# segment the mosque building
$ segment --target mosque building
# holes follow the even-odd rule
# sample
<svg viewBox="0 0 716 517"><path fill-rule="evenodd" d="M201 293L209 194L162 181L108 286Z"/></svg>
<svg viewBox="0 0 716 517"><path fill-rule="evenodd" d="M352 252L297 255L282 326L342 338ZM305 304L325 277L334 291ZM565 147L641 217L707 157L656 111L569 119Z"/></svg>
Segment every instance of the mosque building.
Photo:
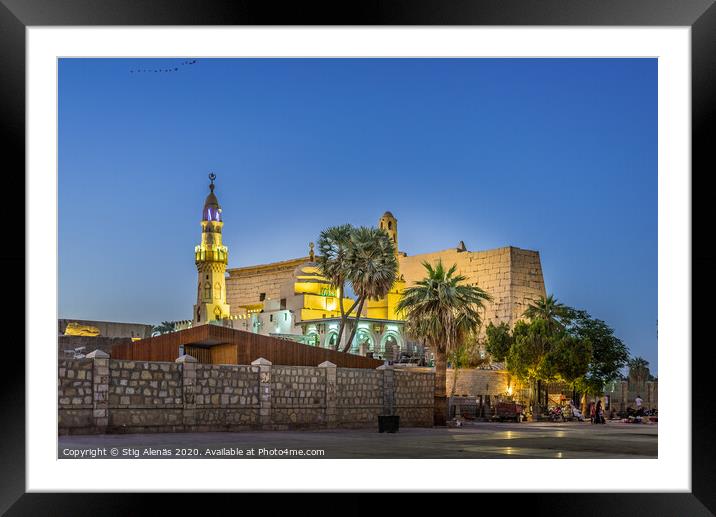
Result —
<svg viewBox="0 0 716 517"><path fill-rule="evenodd" d="M237 329L291 340L320 347L335 347L340 321L339 297L343 296L344 308L352 307L353 299L335 289L326 278L321 276L311 242L307 256L271 263L228 269L228 248L222 244L222 211L214 191L214 177L212 173L209 193L204 204L201 223L202 233L201 244L195 248L195 261L198 273L197 294L192 326L208 323L225 325ZM494 299L485 306L482 333L489 322L514 324L531 302L546 294L539 253L510 246L484 251L468 251L462 240L456 247L434 252L411 255L398 250L398 219L390 212L384 212L377 226L386 231L395 244L399 267L398 279L387 296L380 300L369 300L363 309L350 352L392 360L410 357L425 360L425 348L405 335L403 321L395 310L403 289L424 277L423 261L434 263L441 259L448 266L457 264L458 273L467 277L466 281L477 285L489 293ZM351 317L342 342L350 335L355 318Z"/></svg>

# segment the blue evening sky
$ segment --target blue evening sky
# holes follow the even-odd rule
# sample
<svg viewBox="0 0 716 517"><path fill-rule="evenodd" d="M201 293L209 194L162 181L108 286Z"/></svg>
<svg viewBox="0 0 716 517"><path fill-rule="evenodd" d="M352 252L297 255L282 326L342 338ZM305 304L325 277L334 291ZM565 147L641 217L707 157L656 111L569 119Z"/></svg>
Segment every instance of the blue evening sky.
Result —
<svg viewBox="0 0 716 517"><path fill-rule="evenodd" d="M343 223L375 225L382 212L390 209L398 219L400 248L410 255L449 248L463 240L471 251L511 245L540 251L547 290L565 304L583 309L611 325L633 353L649 360L655 374L657 363L657 65L656 59L199 59L193 64L171 59L61 59L59 66L59 317L152 323L191 318L196 276L192 250L200 239L200 216L210 171L217 173L216 192L224 211L224 243L229 246L230 268L306 256L309 244L325 226Z"/></svg>

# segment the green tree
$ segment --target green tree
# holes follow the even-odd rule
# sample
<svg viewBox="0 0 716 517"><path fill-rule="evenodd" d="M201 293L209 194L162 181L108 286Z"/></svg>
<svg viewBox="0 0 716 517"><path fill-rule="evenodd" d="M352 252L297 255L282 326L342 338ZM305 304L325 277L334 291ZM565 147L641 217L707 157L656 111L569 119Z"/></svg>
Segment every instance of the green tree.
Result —
<svg viewBox="0 0 716 517"><path fill-rule="evenodd" d="M624 343L615 336L613 330L605 322L591 317L586 311L573 309L560 303L552 295L535 301L524 313L528 321L517 321L510 337L509 328L488 325L488 350L497 358L505 356L508 370L519 379L528 383L532 389L532 412L540 410L535 401L534 393L539 382L556 380L568 383L575 392L580 391L585 395L602 393L606 384L618 379L628 357L628 352Z"/></svg>
<svg viewBox="0 0 716 517"><path fill-rule="evenodd" d="M614 330L603 321L593 318L584 310L572 310L569 319L569 333L582 340L588 340L592 348L592 356L586 373L578 383L578 389L591 394L599 394L603 392L607 384L620 378L620 372L627 362L629 356L627 347L621 340L614 335Z"/></svg>
<svg viewBox="0 0 716 517"><path fill-rule="evenodd" d="M350 225L346 224L323 229L317 241L319 253L317 260L321 275L328 279L332 288L336 290L341 317L341 321L334 349L338 349L350 315L357 306L357 299L346 312L343 302L346 282L347 268L347 257L351 243L351 235L355 229Z"/></svg>
<svg viewBox="0 0 716 517"><path fill-rule="evenodd" d="M506 364L507 370L520 380L528 384L531 392L529 404L532 408L533 414L540 414L536 396L539 381L548 380L553 371L552 364L546 361L547 355L552 349L554 342L554 336L550 330L550 325L546 319L537 318L530 321L521 320L516 323L513 330L513 342L506 356Z"/></svg>
<svg viewBox="0 0 716 517"><path fill-rule="evenodd" d="M345 278L350 284L357 297L356 301L357 306L353 328L343 350L344 353L350 349L358 327L358 323L366 300L378 300L386 296L397 280L398 266L395 245L387 232L381 229L372 227L359 227L352 230L345 260Z"/></svg>
<svg viewBox="0 0 716 517"><path fill-rule="evenodd" d="M540 382L556 380L567 382L574 386L587 372L592 350L590 341L569 333L569 328L575 311L560 302L552 295L535 300L522 314L529 322L518 322L513 331L513 344L507 354L507 367L517 378L528 382L531 388L531 403L533 414L537 414L541 411L537 395Z"/></svg>
<svg viewBox="0 0 716 517"><path fill-rule="evenodd" d="M434 394L435 398L434 413L434 425L444 425L447 419L446 376L446 364L447 354L453 353L463 339L472 332L476 332L481 323L480 310L484 308L484 302L491 300L491 296L477 286L464 283L467 277L457 274L457 266L453 265L446 271L441 260L433 267L429 262L422 262L427 275L414 285L405 289L396 309L405 317L407 330L413 336L426 342L435 355Z"/></svg>
<svg viewBox="0 0 716 517"><path fill-rule="evenodd" d="M566 333L561 335L546 355L545 360L545 368L548 378L559 380L568 384L574 388L577 382L584 377L588 370L592 360L593 348L590 339L583 339Z"/></svg>
<svg viewBox="0 0 716 517"><path fill-rule="evenodd" d="M494 325L491 321L486 328L486 350L495 361L504 361L513 343L513 338L508 324L504 322L498 325Z"/></svg>

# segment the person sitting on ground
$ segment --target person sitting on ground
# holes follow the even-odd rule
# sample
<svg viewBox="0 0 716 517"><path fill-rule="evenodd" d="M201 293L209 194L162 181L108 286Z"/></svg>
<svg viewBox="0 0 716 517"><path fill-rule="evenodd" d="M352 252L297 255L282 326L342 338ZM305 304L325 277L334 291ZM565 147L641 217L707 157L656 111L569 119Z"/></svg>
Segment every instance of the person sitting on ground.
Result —
<svg viewBox="0 0 716 517"><path fill-rule="evenodd" d="M581 412L577 407L573 405L571 399L568 403L572 415L580 421L585 421Z"/></svg>

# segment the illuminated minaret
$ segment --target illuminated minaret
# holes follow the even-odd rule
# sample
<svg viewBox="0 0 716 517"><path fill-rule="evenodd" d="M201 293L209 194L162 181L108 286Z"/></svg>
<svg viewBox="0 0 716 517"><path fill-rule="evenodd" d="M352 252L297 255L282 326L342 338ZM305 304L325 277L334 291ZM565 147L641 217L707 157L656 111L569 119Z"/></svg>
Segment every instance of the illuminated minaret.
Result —
<svg viewBox="0 0 716 517"><path fill-rule="evenodd" d="M198 325L207 323L212 320L219 320L230 317L230 309L226 302L226 295L225 272L228 260L228 248L222 245L222 211L214 192L216 175L212 173L208 175L211 181L209 188L210 192L205 201L203 209L201 222L202 232L201 244L195 247L195 263L198 271L197 302L194 306L193 324Z"/></svg>

